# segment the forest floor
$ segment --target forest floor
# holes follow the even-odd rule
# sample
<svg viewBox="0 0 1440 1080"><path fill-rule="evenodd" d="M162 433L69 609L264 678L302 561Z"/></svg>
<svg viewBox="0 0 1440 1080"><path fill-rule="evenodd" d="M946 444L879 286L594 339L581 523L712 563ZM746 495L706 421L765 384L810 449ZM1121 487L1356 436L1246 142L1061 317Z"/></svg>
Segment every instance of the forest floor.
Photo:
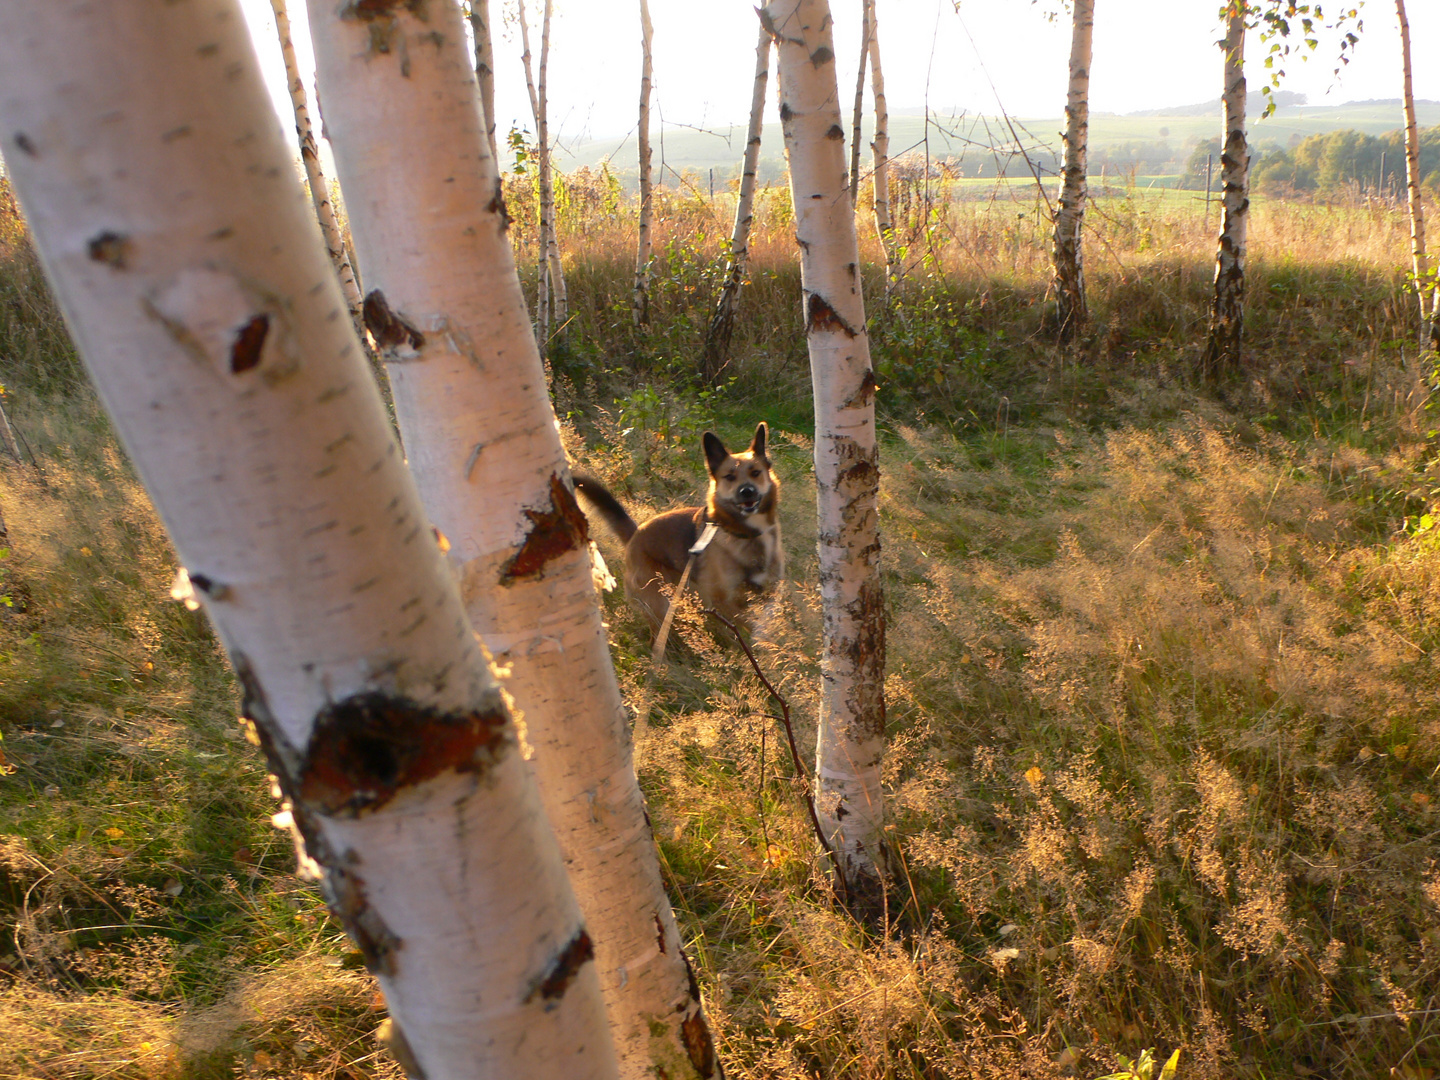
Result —
<svg viewBox="0 0 1440 1080"><path fill-rule="evenodd" d="M887 930L868 933L830 904L773 707L735 651L687 623L670 666L654 670L643 624L615 593L604 599L662 859L730 1077L783 1078L1096 1077L1149 1049L1160 1062L1180 1049L1179 1078L1440 1076L1440 694L1440 552L1431 366L1416 357L1404 214L1396 206L1259 203L1252 231L1246 366L1215 387L1196 381L1214 242L1194 203L1119 190L1092 208L1088 270L1094 329L1074 350L1056 350L1048 334L1044 213L1012 197L935 206L902 189L905 276L887 299L873 240L863 250L880 397L883 553L889 623L887 797L897 873ZM0 380L24 460L0 459L0 752L0 1076L62 1078L397 1077L372 1038L384 1002L277 830L262 761L237 726L235 687L206 623L169 597L177 565L159 524L85 380L14 212L0 209ZM703 488L702 430L740 444L765 419L780 475L790 580L758 656L813 746L818 625L808 381L788 202L778 193L763 199L731 365L711 387L695 371L728 229L728 202L672 192L662 199L651 328L630 322L633 218L599 183L571 186L562 203L573 320L550 346L555 396L572 454L643 513L693 500Z"/></svg>

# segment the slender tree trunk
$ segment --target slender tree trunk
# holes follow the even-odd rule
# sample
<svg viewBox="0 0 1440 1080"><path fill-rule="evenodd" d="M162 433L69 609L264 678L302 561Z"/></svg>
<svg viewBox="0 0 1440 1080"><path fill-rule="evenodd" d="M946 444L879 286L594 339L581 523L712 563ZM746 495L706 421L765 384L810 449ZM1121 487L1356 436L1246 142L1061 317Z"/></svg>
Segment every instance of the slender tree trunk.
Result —
<svg viewBox="0 0 1440 1080"><path fill-rule="evenodd" d="M536 332L543 353L550 338L552 288L550 270L550 230L553 225L553 217L549 215L548 126L544 121L545 107L542 95L537 89L532 66L532 59L524 0L517 0L517 17L522 39L522 60L532 111L538 130L537 141L536 190L538 225L537 232L537 273ZM542 80L540 92L545 88Z"/></svg>
<svg viewBox="0 0 1440 1080"><path fill-rule="evenodd" d="M873 101L875 110L875 129L871 146L874 163L873 187L874 191L874 210L877 233L886 259L886 297L897 283L900 269L889 189L889 159L888 110L878 36L878 18L875 0L863 0L869 12L869 51Z"/></svg>
<svg viewBox="0 0 1440 1080"><path fill-rule="evenodd" d="M862 33L852 117L852 134L850 152L849 188L852 207L858 205L860 163L863 116L864 88L873 18L873 0L862 0Z"/></svg>
<svg viewBox="0 0 1440 1080"><path fill-rule="evenodd" d="M330 197L328 185L322 170L309 113L306 92L297 64L292 40L286 0L271 0L288 81L300 151L317 217L330 259L336 271L352 322L359 327L361 315L361 294L343 239Z"/></svg>
<svg viewBox="0 0 1440 1080"><path fill-rule="evenodd" d="M327 120L342 177L368 212L355 226L356 242L373 274L366 309L372 332L384 347L399 425L430 518L447 538L471 622L506 676L505 685L524 719L532 764L592 936L623 1077L697 1080L717 1073L714 1051L664 887L631 758L628 725L595 596L585 522L569 489L567 467L508 239L498 171L476 119L475 84L463 54L458 9L438 4L422 18L403 7L394 9L386 40L409 43L386 56L366 54L371 28L317 6L310 8L318 71L330 108Z"/></svg>
<svg viewBox="0 0 1440 1080"><path fill-rule="evenodd" d="M652 84L652 48L653 30L647 0L639 0L641 31L642 63L637 137L639 169L639 197L638 246L633 301L633 316L637 325L649 325L649 285L652 251L651 229L653 212L652 161L650 138L650 99Z"/></svg>
<svg viewBox="0 0 1440 1080"><path fill-rule="evenodd" d="M1062 190L1055 219L1054 242L1055 283L1058 306L1058 329L1062 341L1067 341L1088 322L1083 276L1083 248L1082 231L1087 193L1086 177L1088 126L1088 93L1092 48L1094 0L1074 0L1072 44L1066 112L1065 153Z"/></svg>
<svg viewBox="0 0 1440 1080"><path fill-rule="evenodd" d="M475 69L479 91L479 97L485 120L487 138L492 158L498 163L499 159L496 130L494 75L494 50L490 19L489 0L470 0L469 22L474 37Z"/></svg>
<svg viewBox="0 0 1440 1080"><path fill-rule="evenodd" d="M869 911L881 893L885 865L881 765L884 746L884 610L879 562L878 455L874 417L875 378L870 360L853 210L849 202L841 121L829 6L826 0L775 0L762 8L762 18L775 36L783 129L790 169L796 231L801 253L803 308L815 401L815 465L822 614L821 687L816 790L820 819L835 856L835 870L853 906Z"/></svg>
<svg viewBox="0 0 1440 1080"><path fill-rule="evenodd" d="M1420 315L1420 340L1422 348L1440 348L1440 328L1431 312L1431 294L1436 292L1434 277L1428 266L1423 205L1420 182L1419 143L1412 84L1412 67L1409 26L1404 0L1395 0L1401 39L1403 86L1403 106L1405 125L1405 154L1408 201L1411 230L1412 267ZM1440 293L1435 294L1435 313L1440 314Z"/></svg>
<svg viewBox="0 0 1440 1080"><path fill-rule="evenodd" d="M756 49L756 65L746 143L725 281L708 329L702 364L702 375L708 383L714 384L727 363L736 312L748 260L748 242L753 220L753 206L757 175L772 36L762 24Z"/></svg>
<svg viewBox="0 0 1440 1080"><path fill-rule="evenodd" d="M282 812L303 839L302 863L322 872L327 898L375 973L418 1065L429 1079L616 1076L591 949L520 745L392 435L310 211L301 196L236 0L97 5L79 0L54 0L42 5L0 5L0 121L6 157L47 270L95 383L235 666L248 716L290 805Z"/></svg>
<svg viewBox="0 0 1440 1080"><path fill-rule="evenodd" d="M1245 0L1232 0L1227 18L1226 36L1221 45L1224 50L1224 111L1225 141L1221 159L1221 175L1223 187L1222 224L1217 253L1213 303L1207 344L1202 365L1205 376L1213 378L1240 365L1245 287L1244 268L1249 209L1248 188L1249 156L1246 133L1246 81L1244 73Z"/></svg>
<svg viewBox="0 0 1440 1080"><path fill-rule="evenodd" d="M555 333L561 333L568 316L568 295L558 241L554 175L549 138L547 80L550 34L553 17L553 0L545 0L542 28L541 50L538 71L537 101L539 110L536 117L540 156L539 166L540 180L541 212L548 224L545 253L551 297L550 301Z"/></svg>

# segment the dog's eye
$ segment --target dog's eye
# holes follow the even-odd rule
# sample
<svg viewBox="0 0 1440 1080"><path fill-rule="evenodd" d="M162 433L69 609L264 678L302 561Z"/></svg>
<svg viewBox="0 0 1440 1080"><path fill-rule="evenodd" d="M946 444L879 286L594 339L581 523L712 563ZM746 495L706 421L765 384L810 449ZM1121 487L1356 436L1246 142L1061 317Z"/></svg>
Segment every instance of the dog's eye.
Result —
<svg viewBox="0 0 1440 1080"><path fill-rule="evenodd" d="M753 478L758 478L761 474L758 469L752 469L750 472L750 476Z"/></svg>

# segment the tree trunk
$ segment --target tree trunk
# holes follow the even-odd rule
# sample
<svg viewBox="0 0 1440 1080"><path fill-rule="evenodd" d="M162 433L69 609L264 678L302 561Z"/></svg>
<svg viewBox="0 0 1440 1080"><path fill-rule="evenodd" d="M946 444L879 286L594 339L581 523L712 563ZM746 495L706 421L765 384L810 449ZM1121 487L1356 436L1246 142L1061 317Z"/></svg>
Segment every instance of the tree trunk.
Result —
<svg viewBox="0 0 1440 1080"><path fill-rule="evenodd" d="M708 329L702 364L702 374L708 384L715 384L728 359L736 311L748 260L748 241L753 221L753 204L756 185L771 44L770 32L762 24L756 49L756 64L746 143L725 281Z"/></svg>
<svg viewBox="0 0 1440 1080"><path fill-rule="evenodd" d="M567 467L506 231L498 170L477 121L476 86L463 53L459 12L452 5L436 5L424 20L402 6L389 16L390 57L366 54L371 29L319 5L310 8L318 71L330 108L327 119L339 169L363 214L353 227L374 287L365 304L373 335L383 344L400 430L431 521L446 535L470 619L500 668L525 726L534 769L593 939L623 1077L702 1078L716 1073L713 1047L662 881L631 757L628 725L595 596L585 521L569 490Z"/></svg>
<svg viewBox="0 0 1440 1080"><path fill-rule="evenodd" d="M549 138L547 80L550 33L553 16L553 0L545 0L543 17L541 51L538 69L537 103L539 110L536 117L540 157L539 161L541 214L547 222L545 255L548 279L551 296L550 301L555 333L561 333L568 317L568 295L558 241L554 176Z"/></svg>
<svg viewBox="0 0 1440 1080"><path fill-rule="evenodd" d="M537 168L536 183L538 227L537 232L537 269L536 334L543 353L548 345L551 323L550 230L553 225L553 217L549 214L548 126L544 119L546 110L542 95L544 87L543 80L538 93L534 76L524 0L517 0L517 17L522 39L522 60L533 116L537 124Z"/></svg>
<svg viewBox="0 0 1440 1080"><path fill-rule="evenodd" d="M819 563L822 600L821 692L816 785L819 816L835 857L834 869L851 904L869 912L881 894L885 863L882 835L881 763L884 745L884 610L879 566L878 455L874 417L875 378L870 361L854 219L846 187L846 165L829 7L827 0L773 0L761 12L776 41L782 124L790 169L796 231L801 253L803 309L815 402L815 464Z"/></svg>
<svg viewBox="0 0 1440 1080"><path fill-rule="evenodd" d="M874 137L871 144L874 164L873 186L874 192L874 212L877 232L886 260L886 297L897 283L900 269L889 190L889 159L888 110L878 36L878 18L874 0L862 0L868 10L870 67L875 118Z"/></svg>
<svg viewBox="0 0 1440 1080"><path fill-rule="evenodd" d="M497 162L497 171L499 160L496 131L493 38L490 27L489 0L470 0L469 22L474 37L475 69L479 91L479 97L485 120L487 138L492 158Z"/></svg>
<svg viewBox="0 0 1440 1080"><path fill-rule="evenodd" d="M1241 0L1232 0L1227 18L1226 35L1221 45L1224 50L1224 111L1225 141L1221 159L1221 176L1223 185L1222 224L1217 251L1213 303L1207 343L1202 365L1205 377L1213 378L1240 365L1245 285L1244 265L1249 208L1248 189L1249 157L1245 126L1246 82L1244 73L1245 3Z"/></svg>
<svg viewBox="0 0 1440 1080"><path fill-rule="evenodd" d="M861 144L862 135L864 87L869 51L873 13L873 0L862 0L862 26L861 43L852 116L852 134L850 152L849 190L852 209L858 203Z"/></svg>
<svg viewBox="0 0 1440 1080"><path fill-rule="evenodd" d="M5 153L47 271L99 391L237 671L247 715L290 804L281 814L303 837L303 864L322 871L327 898L375 973L417 1063L429 1079L616 1076L591 949L514 728L473 635L388 422L285 147L236 0L109 5L53 0L43 5L0 5L0 120Z"/></svg>
<svg viewBox="0 0 1440 1080"><path fill-rule="evenodd" d="M301 157L304 165L316 214L331 262L336 271L344 298L353 323L359 328L361 316L361 294L343 239L330 197L328 185L322 170L309 113L305 89L296 61L285 0L271 0L288 81Z"/></svg>
<svg viewBox="0 0 1440 1080"><path fill-rule="evenodd" d="M651 230L653 211L652 162L650 138L650 99L652 83L652 45L653 31L647 0L639 0L641 28L642 66L637 135L639 172L639 197L638 246L633 301L633 316L637 325L649 325L649 283L652 252Z"/></svg>
<svg viewBox="0 0 1440 1080"><path fill-rule="evenodd" d="M1092 49L1094 0L1074 0L1072 46L1066 112L1065 153L1062 190L1055 219L1054 246L1055 282L1058 307L1058 330L1062 341L1069 341L1088 321L1082 269L1083 255L1082 229L1087 195L1086 174L1088 123L1088 91Z"/></svg>
<svg viewBox="0 0 1440 1080"><path fill-rule="evenodd" d="M1436 289L1434 277L1428 267L1422 194L1420 184L1419 144L1412 85L1412 68L1409 26L1404 0L1395 0L1401 39L1403 83L1403 106L1405 125L1405 151L1408 203L1411 231L1412 267L1420 315L1420 342L1422 350L1440 348L1440 329L1431 313L1431 295ZM1436 312L1440 314L1440 294L1436 294Z"/></svg>

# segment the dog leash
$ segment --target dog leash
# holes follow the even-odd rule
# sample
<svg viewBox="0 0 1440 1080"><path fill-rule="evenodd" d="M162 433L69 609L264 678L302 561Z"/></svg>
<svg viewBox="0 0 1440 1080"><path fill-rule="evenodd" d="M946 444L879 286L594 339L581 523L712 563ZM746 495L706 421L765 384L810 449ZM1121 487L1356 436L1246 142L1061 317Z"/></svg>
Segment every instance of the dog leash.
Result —
<svg viewBox="0 0 1440 1080"><path fill-rule="evenodd" d="M657 667L662 664L665 648L673 620L677 600L683 592L696 559L708 546L718 531L719 525L713 522L707 522L699 539L688 550L688 558L675 591L669 603L652 651L652 663Z"/></svg>

